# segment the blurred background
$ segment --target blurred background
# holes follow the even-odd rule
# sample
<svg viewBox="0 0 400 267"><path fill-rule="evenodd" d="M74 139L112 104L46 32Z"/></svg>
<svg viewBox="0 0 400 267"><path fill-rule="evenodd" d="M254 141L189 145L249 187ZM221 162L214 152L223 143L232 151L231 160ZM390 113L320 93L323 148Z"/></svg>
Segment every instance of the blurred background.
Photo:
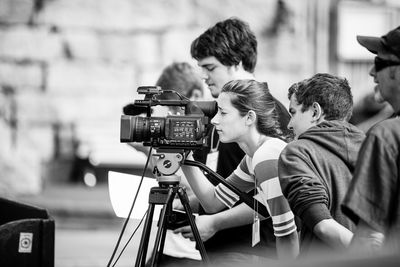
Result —
<svg viewBox="0 0 400 267"><path fill-rule="evenodd" d="M196 67L196 62L190 57L190 44L196 37L218 21L235 16L247 21L257 37L259 54L255 77L261 81L267 81L273 94L287 105L287 89L291 84L319 72L327 72L346 77L352 87L355 104L355 111L352 121L366 131L373 121L389 115L390 111L386 105L376 105L371 98L374 84L368 73L374 57L357 43L355 35L370 35L381 36L400 23L400 1L386 0L168 0L0 0L0 196L43 207L56 219L56 266L104 266L111 253L118 236L122 220L115 217L109 199L107 185L107 171L112 170L141 175L146 156L119 141L121 107L135 100L137 87L143 85L154 85L163 68L173 62L187 61ZM128 256L134 261L132 252Z"/></svg>

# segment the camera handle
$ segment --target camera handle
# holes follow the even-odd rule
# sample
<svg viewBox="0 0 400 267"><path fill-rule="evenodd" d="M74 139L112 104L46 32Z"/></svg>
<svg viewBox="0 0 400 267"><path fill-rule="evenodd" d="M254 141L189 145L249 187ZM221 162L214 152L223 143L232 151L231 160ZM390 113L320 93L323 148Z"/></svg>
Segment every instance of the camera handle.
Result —
<svg viewBox="0 0 400 267"><path fill-rule="evenodd" d="M227 187L239 196L241 200L251 208L254 209L254 206L257 206L257 212L265 218L271 217L266 207L261 203L257 200L243 192L237 188L230 184L221 176L217 173L212 170L204 164L200 162L196 161L188 160L183 160L183 165L199 167L205 174L209 174L215 178L221 183ZM254 205L255 202L258 202L258 205Z"/></svg>
<svg viewBox="0 0 400 267"><path fill-rule="evenodd" d="M163 205L158 222L158 229L151 258L150 259L150 266L157 266L160 260L160 255L162 255L165 242L167 227L172 218L172 204L176 195L178 195L186 214L188 221L193 233L196 244L205 265L209 265L209 260L199 232L196 225L195 221L185 189L179 185L180 177L174 174L179 169L184 157L184 152L167 152L154 154L152 155L158 157L154 171L157 176L157 180L160 186L151 188L149 195L149 204L138 252L135 265L136 267L145 266L146 262L147 248L148 248L152 222L152 220L154 213L155 205Z"/></svg>

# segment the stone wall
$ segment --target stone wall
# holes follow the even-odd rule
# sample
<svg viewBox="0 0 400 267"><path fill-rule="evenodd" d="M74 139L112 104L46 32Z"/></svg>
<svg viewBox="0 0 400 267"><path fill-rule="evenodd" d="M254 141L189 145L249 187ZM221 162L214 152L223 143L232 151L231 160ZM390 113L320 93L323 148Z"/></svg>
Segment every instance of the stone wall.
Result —
<svg viewBox="0 0 400 267"><path fill-rule="evenodd" d="M278 5L278 0L93 0L0 0L0 83L1 87L0 102L7 103L1 107L0 118L1 125L0 138L4 146L0 151L3 157L8 159L0 167L0 191L6 187L18 192L39 192L44 180L55 179L54 173L49 177L46 166L56 160L71 160L73 152L73 141L87 142L90 147L109 152L103 148L124 146L119 141L119 119L123 106L135 98L137 86L154 84L162 68L174 61L187 61L195 65L189 51L191 41L210 26L223 19L235 16L247 21L255 32L259 42L259 56L256 74L258 79L268 81L272 91L278 98L287 103L286 90L292 83L310 75L316 68L310 59L315 51L314 33L310 31L309 16L315 16L326 19L330 1L309 0L305 1L289 0L281 1L284 5ZM326 13L315 15L310 7L317 5ZM323 24L316 32L327 32L328 25ZM55 173L62 180L67 176L67 172ZM318 61L323 67L328 59L321 57Z"/></svg>

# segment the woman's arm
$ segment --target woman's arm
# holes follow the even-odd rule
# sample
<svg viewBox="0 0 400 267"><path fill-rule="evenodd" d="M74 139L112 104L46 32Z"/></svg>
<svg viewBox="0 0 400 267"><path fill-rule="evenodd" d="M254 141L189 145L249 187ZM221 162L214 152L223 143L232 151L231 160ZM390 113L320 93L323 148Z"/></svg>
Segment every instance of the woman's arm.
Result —
<svg viewBox="0 0 400 267"><path fill-rule="evenodd" d="M199 231L202 241L205 241L212 237L215 233L221 230L240 226L250 224L253 222L254 211L249 207L243 203L230 209L225 210L211 215L201 215L196 218L196 225ZM190 226L186 226L177 229L173 232L177 233L181 233L185 238L189 238L194 241L194 237L192 232Z"/></svg>
<svg viewBox="0 0 400 267"><path fill-rule="evenodd" d="M188 166L182 165L181 168L193 192L196 196L207 213L214 213L222 210L225 206L215 195L214 191L215 187L205 176L200 170L199 168L195 167ZM188 159L192 159L192 157L188 155Z"/></svg>
<svg viewBox="0 0 400 267"><path fill-rule="evenodd" d="M297 231L295 231L290 234L285 236L280 237L276 237L276 241L277 253L279 259L288 259L288 260L292 259L296 259L299 253L299 244L298 235Z"/></svg>

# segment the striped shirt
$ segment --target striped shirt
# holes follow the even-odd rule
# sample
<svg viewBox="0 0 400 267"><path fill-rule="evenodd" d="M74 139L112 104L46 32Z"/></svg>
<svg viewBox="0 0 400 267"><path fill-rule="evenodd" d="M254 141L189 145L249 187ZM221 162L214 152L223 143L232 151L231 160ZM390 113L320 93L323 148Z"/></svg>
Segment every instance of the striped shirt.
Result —
<svg viewBox="0 0 400 267"><path fill-rule="evenodd" d="M245 192L249 192L257 186L258 195L254 196L261 204L265 205L272 218L274 233L277 237L288 235L296 231L296 227L293 214L287 201L282 192L278 176L278 159L281 152L287 144L283 141L276 138L271 138L264 142L257 150L252 157L245 155L238 167L227 179L228 182L240 190ZM215 194L218 199L228 207L232 208L237 201L239 201L239 196L222 184L219 184L215 189Z"/></svg>

